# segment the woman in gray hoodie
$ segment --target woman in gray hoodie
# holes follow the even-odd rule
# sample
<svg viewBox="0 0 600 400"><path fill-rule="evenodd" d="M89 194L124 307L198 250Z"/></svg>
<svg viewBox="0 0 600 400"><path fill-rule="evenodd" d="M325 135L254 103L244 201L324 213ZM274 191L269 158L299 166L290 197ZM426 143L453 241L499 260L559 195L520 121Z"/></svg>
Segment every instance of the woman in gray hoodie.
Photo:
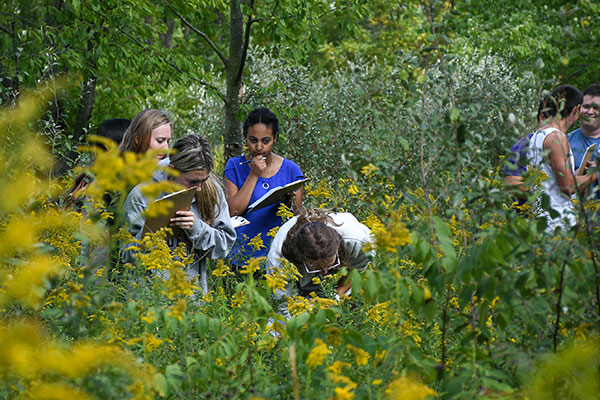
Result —
<svg viewBox="0 0 600 400"><path fill-rule="evenodd" d="M198 278L200 287L203 293L207 292L206 258L217 259L226 257L235 241L236 233L232 225L225 196L217 178L211 173L214 163L208 142L200 135L189 135L178 140L173 146L174 154L160 162L159 166L167 166L174 169L179 173L175 177L160 169L153 175L153 182L171 180L187 188L196 187L197 192L192 201L190 210L177 212L176 216L170 220L170 225L178 234L166 240L170 248L174 249L183 242L188 255L193 254L192 263L187 266L187 276L190 280ZM144 212L152 200L143 195L142 189L146 182L135 187L128 195L123 207L123 224L136 239L141 239L145 222ZM123 261L134 262L133 251L123 250Z"/></svg>

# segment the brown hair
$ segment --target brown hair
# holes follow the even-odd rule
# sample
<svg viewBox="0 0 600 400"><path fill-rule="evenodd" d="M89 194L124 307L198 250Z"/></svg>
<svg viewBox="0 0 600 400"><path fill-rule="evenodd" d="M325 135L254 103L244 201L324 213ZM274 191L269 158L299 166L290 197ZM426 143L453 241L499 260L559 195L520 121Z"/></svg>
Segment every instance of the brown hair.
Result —
<svg viewBox="0 0 600 400"><path fill-rule="evenodd" d="M317 209L304 210L297 216L297 220L294 226L289 230L282 246L282 255L297 266L301 265L306 260L313 260L326 258L332 256L337 251L340 259L340 263L344 264L346 260L346 250L341 235L330 225L338 226L330 216L331 212Z"/></svg>
<svg viewBox="0 0 600 400"><path fill-rule="evenodd" d="M129 151L141 154L145 153L149 147L153 130L166 124L170 124L170 120L166 112L154 109L146 109L136 115L127 129L119 146L119 150L122 152Z"/></svg>
<svg viewBox="0 0 600 400"><path fill-rule="evenodd" d="M210 172L214 168L214 162L209 143L201 135L188 135L177 140L173 147L174 154L170 155L170 165L180 172L186 172L205 169ZM215 206L220 213L218 197L220 189L222 190L219 179L211 172L208 179L202 186L202 190L197 193L196 197L198 210L203 220L211 226L215 218Z"/></svg>

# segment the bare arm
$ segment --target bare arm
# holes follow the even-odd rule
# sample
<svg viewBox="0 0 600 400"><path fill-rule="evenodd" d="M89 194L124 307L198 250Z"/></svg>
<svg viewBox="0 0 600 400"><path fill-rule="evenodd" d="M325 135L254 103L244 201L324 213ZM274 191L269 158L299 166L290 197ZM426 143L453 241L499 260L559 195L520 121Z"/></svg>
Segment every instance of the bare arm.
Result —
<svg viewBox="0 0 600 400"><path fill-rule="evenodd" d="M228 179L226 177L224 181L230 216L241 215L245 212L249 204L250 200L258 179L266 168L266 162L262 156L256 156L250 164L250 173L241 188L238 189L236 185Z"/></svg>
<svg viewBox="0 0 600 400"><path fill-rule="evenodd" d="M569 152L569 144L567 138L562 132L555 131L547 135L543 143L543 149L549 151L549 155L550 165L555 175L557 183L561 192L568 196L572 195L575 191L575 186L576 180L571 168L570 161L568 156Z"/></svg>
<svg viewBox="0 0 600 400"><path fill-rule="evenodd" d="M598 173L586 175L576 176L573 174L568 155L570 149L567 137L563 134L555 131L547 136L543 144L544 150L549 150L550 165L555 174L558 185L562 193L569 196L575 193L575 183L579 189L587 186L598 178Z"/></svg>
<svg viewBox="0 0 600 400"><path fill-rule="evenodd" d="M506 189L509 193L517 198L522 199L526 199L528 191L523 185L523 178L517 175L515 176L507 176L504 178L504 182Z"/></svg>

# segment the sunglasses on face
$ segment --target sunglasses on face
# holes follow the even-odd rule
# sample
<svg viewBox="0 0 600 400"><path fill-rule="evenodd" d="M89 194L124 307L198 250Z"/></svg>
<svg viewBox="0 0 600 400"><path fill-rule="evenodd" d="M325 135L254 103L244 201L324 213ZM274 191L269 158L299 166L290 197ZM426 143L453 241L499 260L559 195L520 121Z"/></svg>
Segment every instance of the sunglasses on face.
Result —
<svg viewBox="0 0 600 400"><path fill-rule="evenodd" d="M312 274L318 273L325 274L331 270L334 269L340 265L339 253L337 251L336 254L335 261L331 265L324 267L316 268L315 266L307 265L306 260L303 264L305 269L307 273Z"/></svg>

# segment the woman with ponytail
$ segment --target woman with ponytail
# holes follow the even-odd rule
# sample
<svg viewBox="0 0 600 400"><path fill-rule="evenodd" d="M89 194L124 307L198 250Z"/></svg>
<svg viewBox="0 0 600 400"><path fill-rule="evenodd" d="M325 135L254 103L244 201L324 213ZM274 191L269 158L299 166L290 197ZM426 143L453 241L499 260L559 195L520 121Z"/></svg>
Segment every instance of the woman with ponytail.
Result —
<svg viewBox="0 0 600 400"><path fill-rule="evenodd" d="M298 294L302 296L309 296L312 292L323 296L321 284L316 284L313 279L336 273L343 267L349 269L363 269L367 267L370 258L374 255L372 251L363 250L364 245L373 241L369 228L362 224L351 213L336 213L313 209L301 213L287 221L279 230L273 240L267 258L267 273L272 274L281 267L283 258L294 264L300 276L296 286ZM293 281L289 280L285 288L276 292L274 298L280 305L279 310L286 318L290 317L285 298L291 296L294 291ZM336 286L336 295L350 294L351 282L345 275L338 282Z"/></svg>

